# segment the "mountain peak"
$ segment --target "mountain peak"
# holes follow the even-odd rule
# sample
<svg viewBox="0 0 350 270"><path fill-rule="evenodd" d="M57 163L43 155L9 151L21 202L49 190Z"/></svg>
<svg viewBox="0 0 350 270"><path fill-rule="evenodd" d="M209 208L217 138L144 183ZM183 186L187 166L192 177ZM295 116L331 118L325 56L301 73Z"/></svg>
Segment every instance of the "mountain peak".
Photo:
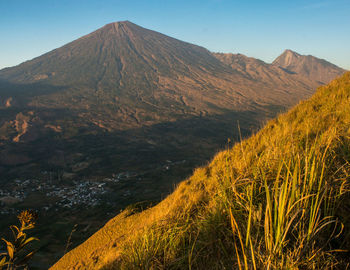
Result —
<svg viewBox="0 0 350 270"><path fill-rule="evenodd" d="M131 22L126 20L127 21L120 21L109 23L92 33L107 32L112 32L117 33L124 32L127 30L131 30L137 28L141 28L141 27Z"/></svg>
<svg viewBox="0 0 350 270"><path fill-rule="evenodd" d="M302 56L296 52L289 49L286 49L281 55L274 60L273 64L276 64L284 68L285 68L291 65L297 61Z"/></svg>
<svg viewBox="0 0 350 270"><path fill-rule="evenodd" d="M111 24L118 25L129 25L133 24L133 23L127 20L123 21L120 21L114 22Z"/></svg>
<svg viewBox="0 0 350 270"><path fill-rule="evenodd" d="M279 56L273 61L272 65L278 66L286 71L293 73L299 74L305 76L310 79L317 81L323 84L328 82L337 75L342 74L345 70L340 68L335 65L328 62L326 60L320 59L311 55L302 55L295 52L289 49L287 49Z"/></svg>
<svg viewBox="0 0 350 270"><path fill-rule="evenodd" d="M127 20L124 21L118 21L109 23L102 27L103 28L111 26L117 26L115 27L122 26L136 25L131 22Z"/></svg>
<svg viewBox="0 0 350 270"><path fill-rule="evenodd" d="M115 27L117 29L119 29L121 27L127 27L138 26L136 25L131 22L127 20L125 21L119 21L110 23L105 25L105 27L110 27L108 26Z"/></svg>
<svg viewBox="0 0 350 270"><path fill-rule="evenodd" d="M283 55L287 55L302 56L300 54L290 49L286 49L282 54Z"/></svg>

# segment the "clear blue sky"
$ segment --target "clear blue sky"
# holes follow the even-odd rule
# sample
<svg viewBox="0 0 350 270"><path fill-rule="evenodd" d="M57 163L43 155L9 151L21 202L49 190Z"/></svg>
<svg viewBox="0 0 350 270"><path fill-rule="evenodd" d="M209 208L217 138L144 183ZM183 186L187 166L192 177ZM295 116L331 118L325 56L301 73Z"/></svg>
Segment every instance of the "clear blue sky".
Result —
<svg viewBox="0 0 350 270"><path fill-rule="evenodd" d="M168 35L173 37L205 47L211 51L241 53L270 62L286 49L291 49L303 54L311 54L334 63L346 69L350 69L350 0L274 0L269 1L257 0L246 1L230 0L172 0L22 0L0 0L0 68L16 65L24 61L31 59L91 32L110 22L128 20L142 26Z"/></svg>

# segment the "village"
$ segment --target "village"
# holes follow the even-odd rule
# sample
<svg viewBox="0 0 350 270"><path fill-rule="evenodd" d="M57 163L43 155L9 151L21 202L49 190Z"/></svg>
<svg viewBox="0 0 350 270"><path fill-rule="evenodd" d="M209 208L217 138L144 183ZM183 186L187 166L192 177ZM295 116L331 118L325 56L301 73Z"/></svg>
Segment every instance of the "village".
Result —
<svg viewBox="0 0 350 270"><path fill-rule="evenodd" d="M12 183L11 187L6 189L0 187L0 214L12 214L16 212L17 206L23 202L25 202L29 195L34 194L40 194L47 198L47 203L43 204L40 210L48 211L53 209L57 211L60 208L72 208L76 206L83 205L86 207L91 207L96 206L100 203L102 195L107 193L111 189L107 187L107 183L113 183L115 184L121 181L137 174L130 172L125 172L117 174L110 178L106 178L100 181L82 180L74 180L68 185L60 185L46 182L36 179L29 179L23 180L17 179ZM126 191L125 194L129 194L131 192Z"/></svg>
<svg viewBox="0 0 350 270"><path fill-rule="evenodd" d="M103 195L113 192L119 186L123 186L128 181L132 180L141 181L144 175L150 172L148 171L138 173L130 171L113 173L111 177L107 177L99 180L84 179L74 180L64 184L56 182L52 180L26 179L16 179L7 185L0 188L0 215L15 214L22 208L31 203L34 195L36 200L40 200L34 208L41 211L58 211L63 208L68 209L83 206L86 208L98 206L103 200ZM156 170L168 171L173 165L179 165L185 163L185 160L174 162L168 160L163 164L159 164ZM128 188L123 188L121 193L122 199L132 195L132 191ZM42 174L46 176L50 172L43 171Z"/></svg>

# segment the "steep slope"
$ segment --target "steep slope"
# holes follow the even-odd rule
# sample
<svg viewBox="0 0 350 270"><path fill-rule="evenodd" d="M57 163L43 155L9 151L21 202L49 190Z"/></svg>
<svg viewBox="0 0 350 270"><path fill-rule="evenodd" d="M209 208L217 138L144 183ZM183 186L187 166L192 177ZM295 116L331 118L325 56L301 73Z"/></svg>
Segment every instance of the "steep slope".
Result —
<svg viewBox="0 0 350 270"><path fill-rule="evenodd" d="M285 50L280 56L276 58L272 64L282 68L293 73L295 73L314 81L317 81L323 84L328 83L331 79L345 71L342 69L325 60L317 58L311 55L301 55L293 51L289 50Z"/></svg>
<svg viewBox="0 0 350 270"><path fill-rule="evenodd" d="M5 69L1 72L1 76L13 82L24 83L44 80L57 84L70 85L80 83L87 85L96 84L101 87L111 82L116 83L123 80L126 75L131 75L136 79L145 74L152 74L165 75L188 72L187 65L198 68L205 68L211 71L222 71L211 55L206 49L171 38L161 34L138 26L127 21L108 24L98 30L66 45L16 67Z"/></svg>
<svg viewBox="0 0 350 270"><path fill-rule="evenodd" d="M312 98L300 104L289 112L271 121L257 134L228 150L218 154L208 166L197 169L192 177L180 184L173 194L156 206L139 213L135 210L129 209L109 221L106 225L83 244L69 252L50 269L162 269L166 268L185 269L189 267L193 269L220 269L235 266L250 265L262 269L318 268L325 269L336 267L342 269L345 257L338 256L330 250L348 249L350 243L348 235L350 224L347 211L350 201L348 192L350 169L349 163L350 143L350 72L320 88Z"/></svg>

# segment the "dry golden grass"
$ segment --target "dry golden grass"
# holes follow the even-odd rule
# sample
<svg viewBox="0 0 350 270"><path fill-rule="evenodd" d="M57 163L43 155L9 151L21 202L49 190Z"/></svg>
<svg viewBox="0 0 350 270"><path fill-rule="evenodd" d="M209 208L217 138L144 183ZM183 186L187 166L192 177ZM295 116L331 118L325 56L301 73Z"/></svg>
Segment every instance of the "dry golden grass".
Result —
<svg viewBox="0 0 350 270"><path fill-rule="evenodd" d="M343 254L349 248L350 224L348 216L350 201L348 192L350 169L350 72L320 89L311 99L301 103L289 112L271 121L259 132L250 138L217 155L207 167L197 169L189 179L181 183L172 194L156 206L139 213L134 214L128 209L110 221L99 231L81 245L64 256L52 269L320 269L344 269L349 261Z"/></svg>

